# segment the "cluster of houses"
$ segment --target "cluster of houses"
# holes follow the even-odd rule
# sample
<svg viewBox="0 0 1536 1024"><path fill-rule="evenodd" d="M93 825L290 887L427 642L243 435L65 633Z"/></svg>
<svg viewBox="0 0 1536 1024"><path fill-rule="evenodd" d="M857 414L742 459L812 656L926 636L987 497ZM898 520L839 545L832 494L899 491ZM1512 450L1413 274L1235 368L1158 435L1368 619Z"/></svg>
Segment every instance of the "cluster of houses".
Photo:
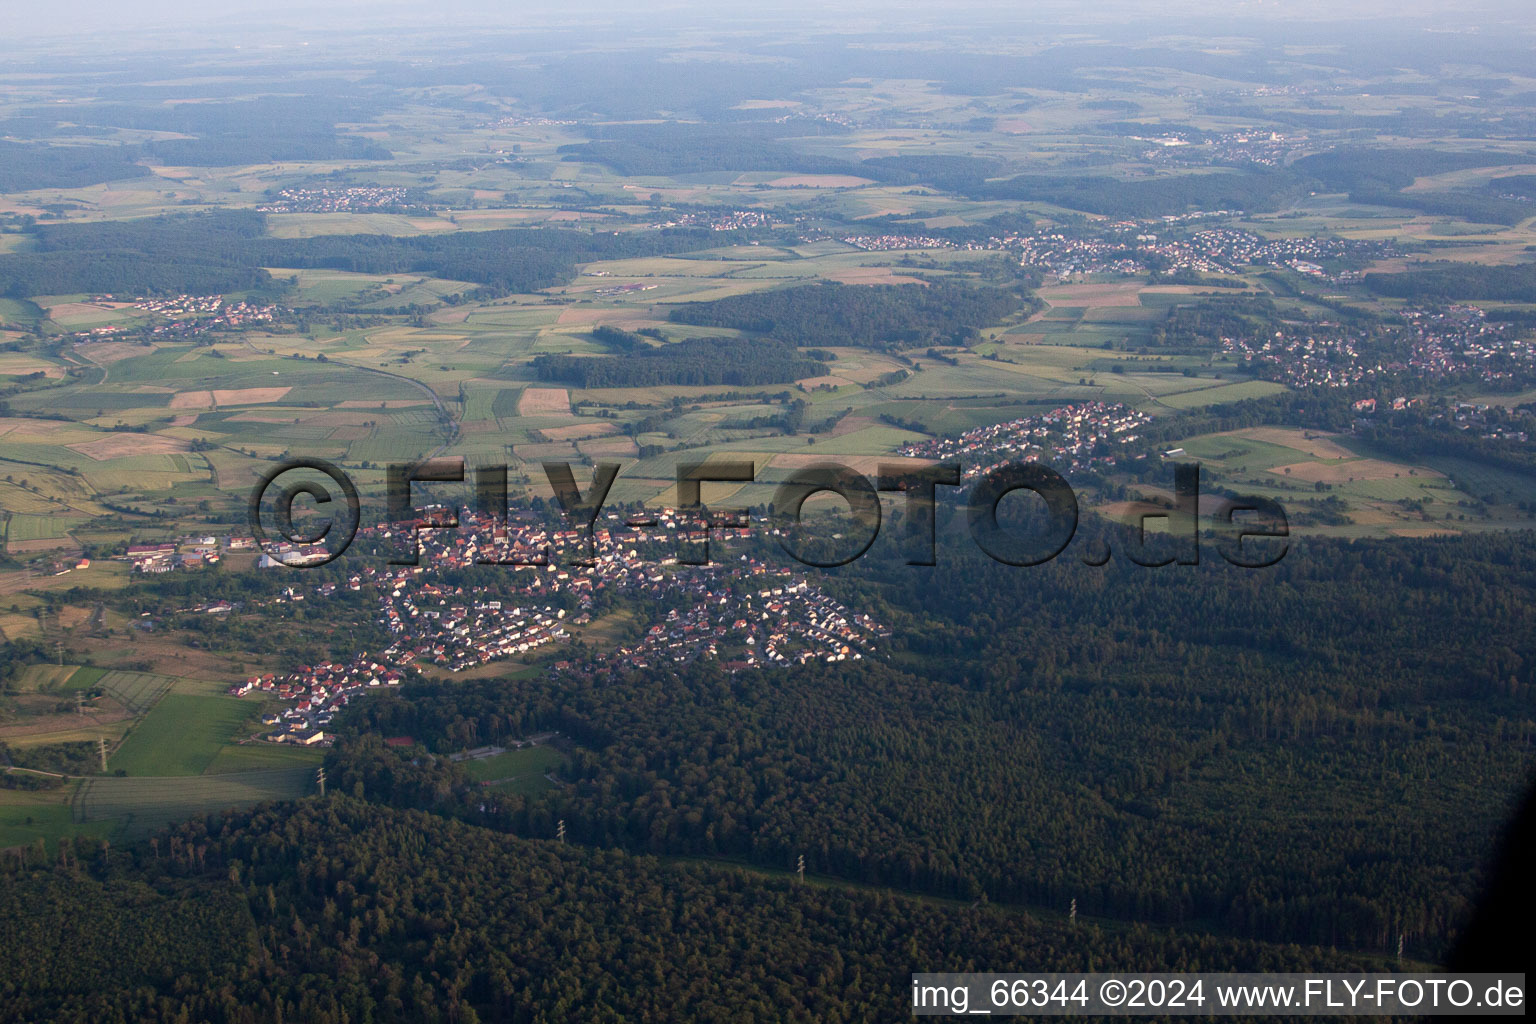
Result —
<svg viewBox="0 0 1536 1024"><path fill-rule="evenodd" d="M567 614L564 608L509 606L509 602L488 598L461 600L463 592L428 584L412 587L406 580L385 594L383 622L397 640L382 653L387 662L404 666L421 660L458 672L490 661L525 653L568 637L562 623Z"/></svg>
<svg viewBox="0 0 1536 1024"><path fill-rule="evenodd" d="M617 297L656 289L660 286L654 283L648 284L636 282L619 285L606 286L596 289L594 294L599 297Z"/></svg>
<svg viewBox="0 0 1536 1024"><path fill-rule="evenodd" d="M726 544L753 536L752 525L735 516L709 533L715 561L708 565L678 564L678 538L702 539L703 530L671 509L623 517L610 512L592 532L557 528L539 520L500 520L462 509L455 528L431 528L450 518L431 508L417 521L364 527L358 534L370 540L419 544L417 565L367 566L346 579L286 588L278 603L329 598L341 590L377 593L380 621L392 639L382 651L360 653L346 662L304 666L289 674L256 676L230 691L240 696L256 692L291 705L275 718L266 739L276 742L324 743L329 717L359 694L396 685L430 665L454 673L572 639L568 628L590 624L596 595L608 590L641 600L640 605L668 610L635 641L553 664L556 672L597 672L712 659L733 671L817 660L833 662L866 658L889 633L868 615L852 611L805 581L752 555L726 550ZM483 587L444 583L439 570L489 564L498 570Z"/></svg>
<svg viewBox="0 0 1536 1024"><path fill-rule="evenodd" d="M271 201L256 208L260 213L318 213L361 212L398 209L413 205L410 201L408 190L404 187L374 186L360 186L339 188L289 188L280 190Z"/></svg>
<svg viewBox="0 0 1536 1024"><path fill-rule="evenodd" d="M651 225L657 229L689 226L706 227L714 231L728 231L767 228L773 224L773 218L767 211L755 210L732 210L725 213L688 213L682 214L673 219Z"/></svg>
<svg viewBox="0 0 1536 1024"><path fill-rule="evenodd" d="M1136 274L1155 270L1166 272L1234 273L1247 266L1271 266L1288 268L1302 274L1335 280L1352 275L1347 271L1330 277L1321 262L1345 260L1359 262L1397 254L1394 247L1384 242L1314 237L1266 239L1251 232L1226 227L1197 231L1185 238L1166 239L1150 229L1159 222L1127 221L1109 225L1107 234L1083 235L1058 231L1018 238L1021 265L1043 269L1059 276L1100 273ZM1176 218L1163 219L1176 224Z"/></svg>
<svg viewBox="0 0 1536 1024"><path fill-rule="evenodd" d="M701 659L719 660L732 672L766 666L859 660L876 649L876 641L891 634L866 614L855 614L802 579L786 579L778 585L754 590L728 586L712 589L690 607L670 610L663 622L652 625L638 643L617 649L611 656L622 664L641 668L660 664L688 664Z"/></svg>
<svg viewBox="0 0 1536 1024"><path fill-rule="evenodd" d="M1153 137L1130 136L1141 141L1150 143L1155 147L1143 152L1144 159L1162 162L1173 161L1183 164L1253 164L1270 167L1281 166L1305 141L1305 137L1293 137L1267 129L1247 129L1210 136L1176 131Z"/></svg>
<svg viewBox="0 0 1536 1024"><path fill-rule="evenodd" d="M946 239L918 234L851 235L840 239L846 244L864 251L890 251L897 250L954 248L956 244Z"/></svg>
<svg viewBox="0 0 1536 1024"><path fill-rule="evenodd" d="M1212 161L1231 164L1245 163L1271 167L1282 166L1296 149L1305 142L1304 138L1293 137L1267 129L1252 129L1220 134L1210 142Z"/></svg>
<svg viewBox="0 0 1536 1024"><path fill-rule="evenodd" d="M1303 334L1281 330L1268 337L1222 337L1221 351L1251 363L1266 377L1296 387L1345 387L1392 380L1405 375L1432 378L1470 375L1485 384L1529 380L1536 369L1536 345L1517 324L1487 321L1482 310L1466 305L1404 311L1406 326L1368 339L1319 323Z"/></svg>
<svg viewBox="0 0 1536 1024"><path fill-rule="evenodd" d="M344 664L331 662L299 666L296 671L281 676L271 673L252 677L228 691L235 696L245 696L254 692L289 703L289 707L263 715L262 723L272 729L261 737L269 742L328 747L332 739L325 731L337 712L359 693L374 688L399 686L404 677L401 672L388 668L364 652Z"/></svg>
<svg viewBox="0 0 1536 1024"><path fill-rule="evenodd" d="M93 301L106 303L118 301L127 302L132 308L152 314L154 318L149 324L107 325L73 333L70 337L80 342L127 336L161 340L183 339L216 330L235 329L272 323L280 317L282 310L274 305L243 301L226 302L222 296L181 294L173 297L120 300L110 294L94 296Z"/></svg>
<svg viewBox="0 0 1536 1024"><path fill-rule="evenodd" d="M940 460L961 460L965 478L984 475L1002 464L1043 459L1068 469L1080 469L1095 465L1114 465L1120 448L1139 440L1141 430L1153 417L1123 404L1094 401L1065 406L1048 412L971 430L954 437L943 437L906 444L897 451L902 456Z"/></svg>
<svg viewBox="0 0 1536 1024"><path fill-rule="evenodd" d="M210 535L187 537L173 541L129 545L124 553L116 558L131 563L135 573L157 574L179 569L197 569L220 562L223 552L249 550L254 547L254 542L248 537L229 536L221 539Z"/></svg>

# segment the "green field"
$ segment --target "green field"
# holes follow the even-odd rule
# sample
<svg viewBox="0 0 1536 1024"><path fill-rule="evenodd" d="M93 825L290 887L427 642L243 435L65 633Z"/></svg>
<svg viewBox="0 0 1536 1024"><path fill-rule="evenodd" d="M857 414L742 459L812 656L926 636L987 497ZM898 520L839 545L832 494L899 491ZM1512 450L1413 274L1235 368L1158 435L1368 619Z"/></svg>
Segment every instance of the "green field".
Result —
<svg viewBox="0 0 1536 1024"><path fill-rule="evenodd" d="M134 728L109 760L111 770L122 770L133 776L163 776L198 775L206 769L240 726L255 713L257 705L230 697L195 696L173 693L164 696Z"/></svg>
<svg viewBox="0 0 1536 1024"><path fill-rule="evenodd" d="M121 670L105 670L89 667L85 667L76 672L62 687L66 690L88 689L98 685L105 692L121 702L134 714L142 714L155 706L157 700L170 688L174 681L171 677L141 672Z"/></svg>
<svg viewBox="0 0 1536 1024"><path fill-rule="evenodd" d="M0 850L30 844L42 838L52 848L62 836L80 834L106 837L116 825L108 821L76 822L70 804L71 788L37 792L0 790Z"/></svg>
<svg viewBox="0 0 1536 1024"><path fill-rule="evenodd" d="M1277 394L1287 390L1284 385L1267 381L1243 381L1161 396L1158 400L1159 404L1181 410L1185 410Z"/></svg>
<svg viewBox="0 0 1536 1024"><path fill-rule="evenodd" d="M313 791L313 770L308 766L258 770L210 776L122 778L100 777L83 781L74 799L72 820L75 824L109 822L128 836L143 835L162 826L198 814L251 805L268 800L296 799Z"/></svg>
<svg viewBox="0 0 1536 1024"><path fill-rule="evenodd" d="M265 769L306 767L312 770L324 760L324 751L287 744L277 744L261 742L221 746L203 772L205 776L220 775Z"/></svg>
<svg viewBox="0 0 1536 1024"><path fill-rule="evenodd" d="M72 518L44 515L12 514L7 524L6 539L11 542L58 539L68 538L70 529L86 520L82 518Z"/></svg>
<svg viewBox="0 0 1536 1024"><path fill-rule="evenodd" d="M464 762L465 771L476 782L491 783L493 788L522 793L540 792L551 787L544 775L564 764L565 757L557 750L544 744L506 751L489 757Z"/></svg>
<svg viewBox="0 0 1536 1024"><path fill-rule="evenodd" d="M81 669L71 665L34 664L23 669L18 680L18 690L48 692L60 687Z"/></svg>

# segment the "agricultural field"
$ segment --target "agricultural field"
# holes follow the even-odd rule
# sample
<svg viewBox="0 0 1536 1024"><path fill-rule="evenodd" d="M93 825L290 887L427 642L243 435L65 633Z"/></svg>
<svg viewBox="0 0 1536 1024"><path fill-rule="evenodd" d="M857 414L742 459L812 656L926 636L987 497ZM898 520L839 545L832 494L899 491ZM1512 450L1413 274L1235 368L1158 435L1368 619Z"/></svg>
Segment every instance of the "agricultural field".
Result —
<svg viewBox="0 0 1536 1024"><path fill-rule="evenodd" d="M171 677L150 673L112 669L105 671L89 667L78 670L61 688L62 692L98 688L122 703L135 714L143 714L153 708L176 681Z"/></svg>
<svg viewBox="0 0 1536 1024"><path fill-rule="evenodd" d="M1307 529L1351 535L1431 529L1440 532L1459 532L1466 518L1469 494L1443 473L1427 465L1410 465L1363 455L1351 447L1349 439L1337 435L1286 428L1255 428L1192 438L1181 442L1185 457L1199 461L1203 477L1243 493L1270 497L1280 502L1293 517L1321 499L1336 499L1347 506L1348 523L1303 524Z"/></svg>
<svg viewBox="0 0 1536 1024"><path fill-rule="evenodd" d="M147 714L137 721L125 740L109 757L109 770L123 771L132 776L189 776L203 773L239 729L256 712L254 705L236 698L169 693L162 697Z"/></svg>
<svg viewBox="0 0 1536 1024"><path fill-rule="evenodd" d="M167 824L194 815L250 805L261 801L294 799L314 792L313 771L308 765L243 771L214 775L134 778L94 777L81 782L69 809L73 824L111 828L126 837L143 836Z"/></svg>
<svg viewBox="0 0 1536 1024"><path fill-rule="evenodd" d="M109 820L82 821L77 819L71 806L74 790L72 785L61 790L29 791L0 790L0 850L29 845L41 840L50 848L56 848L59 838L67 836L82 835L106 838L117 828L117 822Z"/></svg>
<svg viewBox="0 0 1536 1024"><path fill-rule="evenodd" d="M325 751L288 744L276 744L264 742L244 742L220 747L201 774L209 776L232 774L258 770L305 767L312 771L320 766L325 756Z"/></svg>

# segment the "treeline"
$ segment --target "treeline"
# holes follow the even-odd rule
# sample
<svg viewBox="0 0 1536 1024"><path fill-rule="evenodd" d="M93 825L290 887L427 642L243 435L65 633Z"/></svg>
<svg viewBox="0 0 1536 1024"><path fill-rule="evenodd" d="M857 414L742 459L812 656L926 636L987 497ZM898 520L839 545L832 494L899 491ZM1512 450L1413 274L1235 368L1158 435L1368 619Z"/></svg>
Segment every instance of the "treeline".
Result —
<svg viewBox="0 0 1536 1024"><path fill-rule="evenodd" d="M1349 201L1390 207L1417 210L1433 215L1460 217L1472 222L1513 226L1536 214L1536 209L1530 204L1477 192L1394 192L1371 189L1351 191Z"/></svg>
<svg viewBox="0 0 1536 1024"><path fill-rule="evenodd" d="M518 839L417 811L399 811L342 795L189 823L127 853L83 840L65 846L56 865L34 851L0 888L0 933L9 952L0 973L0 1017L96 1024L275 1024L280 1021L438 1024L487 1022L638 1021L869 1024L910 1015L912 970L956 971L1024 964L1041 971L1140 970L1363 971L1370 961L1317 948L1283 947L1212 936L1045 920L984 906L941 906L879 892L807 885L726 868L663 864L652 858ZM402 760L375 742L372 754Z"/></svg>
<svg viewBox="0 0 1536 1024"><path fill-rule="evenodd" d="M26 747L12 747L0 741L0 761L16 767L73 776L95 774L100 768L97 743L88 741L57 743ZM68 703L72 709L75 703L71 699Z"/></svg>
<svg viewBox="0 0 1536 1024"><path fill-rule="evenodd" d="M591 142L561 146L558 151L565 159L601 163L626 176L667 176L715 171L781 171L811 174L859 174L857 165L849 161L803 153L771 136L785 132L781 125L752 123L723 125L670 122L658 124L608 125L594 127L602 135ZM827 124L826 133L842 133L847 130Z"/></svg>
<svg viewBox="0 0 1536 1024"><path fill-rule="evenodd" d="M996 175L1006 167L1001 159L953 155L941 156L898 156L869 158L858 163L858 174L893 184L924 184L947 191L966 193L982 187L988 178Z"/></svg>
<svg viewBox="0 0 1536 1024"><path fill-rule="evenodd" d="M1312 178L1329 191L1342 192L1398 190L1412 185L1417 178L1461 170L1520 162L1517 154L1493 150L1460 152L1451 152L1422 149L1403 149L1351 146L1303 157L1293 164L1292 169Z"/></svg>
<svg viewBox="0 0 1536 1024"><path fill-rule="evenodd" d="M582 261L666 254L719 242L704 228L618 234L548 229L511 229L402 238L384 235L331 235L305 239L275 239L264 236L264 217L251 211L220 211L209 213L169 215L138 220L39 226L37 250L0 256L0 294L17 297L37 294L98 293L220 292L269 286L272 282L263 267L325 268L372 274L417 273L475 283L495 293L533 291L568 280Z"/></svg>
<svg viewBox="0 0 1536 1024"><path fill-rule="evenodd" d="M892 156L853 161L807 153L781 139L797 130L784 125L760 122L705 124L670 122L659 124L597 126L600 136L589 142L562 146L559 151L568 160L584 160L603 164L626 176L665 176L716 171L782 171L809 174L855 175L895 185L923 184L948 191L969 193L1006 168L1003 160L968 156ZM848 129L820 122L813 130L808 124L797 128L802 133L844 134Z"/></svg>
<svg viewBox="0 0 1536 1024"><path fill-rule="evenodd" d="M924 285L884 285L864 286L822 283L734 296L712 301L674 305L668 317L675 322L769 334L801 346L849 346L893 351L931 345L968 345L977 335L978 328L999 323L1024 308L1026 299L1004 288L976 287L937 282Z"/></svg>
<svg viewBox="0 0 1536 1024"><path fill-rule="evenodd" d="M1192 173L1128 180L1102 175L1064 176L1022 175L1001 181L989 182L969 193L976 198L1042 202L1104 216L1144 218L1195 211L1227 209L1263 212L1277 209L1303 193L1302 183L1295 175L1282 172L1237 172Z"/></svg>
<svg viewBox="0 0 1536 1024"><path fill-rule="evenodd" d="M1397 273L1369 273L1364 278L1365 287L1379 295L1418 301L1443 301L1464 299L1536 302L1536 264L1501 266L1452 261L1439 261L1431 264L1417 264L1411 269Z"/></svg>
<svg viewBox="0 0 1536 1024"><path fill-rule="evenodd" d="M537 356L531 365L540 380L565 382L582 388L616 388L665 386L752 386L788 382L828 374L827 364L802 356L792 344L775 340L730 338L693 338L657 347L634 350L621 357L584 357L548 354Z"/></svg>
<svg viewBox="0 0 1536 1024"><path fill-rule="evenodd" d="M340 137L335 129L339 121L365 121L377 116L377 110L358 102L335 97L311 96L265 96L247 100L167 104L106 103L71 106L67 112L71 124L176 133L190 138L157 140L132 149L134 157L162 164L193 166L227 166L283 160L391 160L391 151L371 139ZM60 112L44 107L27 111L35 118L58 118Z"/></svg>
<svg viewBox="0 0 1536 1024"><path fill-rule="evenodd" d="M1526 175L1510 175L1493 178L1486 187L1489 192L1496 195L1510 194L1523 196L1527 199L1536 199L1536 175L1524 174Z"/></svg>
<svg viewBox="0 0 1536 1024"><path fill-rule="evenodd" d="M265 218L251 211L222 211L211 213L169 215L137 220L45 225L34 228L37 244L34 251L0 256L0 295L19 297L47 294L90 293L95 294L214 293L270 286L271 278L251 254L264 229Z"/></svg>
<svg viewBox="0 0 1536 1024"><path fill-rule="evenodd" d="M1099 215L1143 218L1203 210L1234 209L1271 212L1312 190L1349 192L1353 201L1410 208L1487 223L1514 224L1532 212L1519 203L1475 192L1398 193L1421 176L1516 162L1519 154L1495 151L1451 152L1357 148L1351 147L1309 156L1282 170L1250 170L1212 173L1186 173L1128 180L1104 175L1020 175L1004 180L983 180L980 168L971 168L969 180L958 171L947 176L945 186L977 198L1044 202Z"/></svg>
<svg viewBox="0 0 1536 1024"><path fill-rule="evenodd" d="M269 266L329 268L376 274L423 273L451 280L469 281L501 293L534 291L571 279L579 262L663 255L718 244L718 236L706 229L674 229L622 233L526 228L405 237L378 235L325 236L299 240L264 239L252 249L256 259Z"/></svg>

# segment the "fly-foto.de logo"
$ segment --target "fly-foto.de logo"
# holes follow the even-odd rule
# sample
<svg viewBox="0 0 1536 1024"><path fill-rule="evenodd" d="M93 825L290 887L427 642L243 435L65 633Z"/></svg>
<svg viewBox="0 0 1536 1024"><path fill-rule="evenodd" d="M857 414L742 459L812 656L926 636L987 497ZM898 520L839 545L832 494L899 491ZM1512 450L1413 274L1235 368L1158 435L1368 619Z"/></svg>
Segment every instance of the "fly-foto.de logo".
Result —
<svg viewBox="0 0 1536 1024"><path fill-rule="evenodd" d="M909 566L937 565L937 508L942 489L960 487L963 475L959 463L879 462L876 480L832 461L798 468L777 485L767 519L781 548L804 565L824 568L848 564L868 552L882 529L882 492L899 494L904 514L904 555ZM1289 524L1281 505L1266 497L1225 499L1214 512L1202 516L1199 464L1175 464L1172 508L1142 513L1120 542L1122 553L1134 563L1149 567L1199 564L1203 534L1227 563L1247 569L1275 565L1288 551ZM345 553L361 526L361 501L356 486L342 470L323 459L292 459L277 465L256 484L248 503L248 520L255 539L272 560L293 567L321 566ZM978 477L965 495L965 524L974 543L992 559L1014 566L1036 566L1060 556L1077 533L1080 514L1076 493L1059 473L1038 461L995 466ZM493 521L505 521L509 507L506 465L467 466L463 458L442 458L388 466L385 521L408 537L409 552L391 559L391 564L416 565L421 547L417 531L459 528L458 519L423 521L413 503L413 484L464 482L468 473L474 485L474 515ZM756 465L748 460L678 463L676 481L677 563L689 565L709 564L709 537L723 511L744 514L746 510L710 508L701 499L705 483L740 485L756 482ZM595 551L597 525L621 465L598 463L584 493L569 462L544 462L541 468L571 528L584 534L587 562ZM825 553L824 532L804 510L809 498L822 493L837 495L848 507L836 554ZM1043 503L1043 513L1021 523L998 514L1004 497L1026 491ZM302 496L311 500L320 522L302 532L294 524L295 505ZM1089 565L1104 565L1114 553L1107 548L1082 558ZM525 560L486 557L481 564L535 564ZM656 526L656 521L630 517L629 526ZM1162 519L1165 529L1148 531L1149 522Z"/></svg>

